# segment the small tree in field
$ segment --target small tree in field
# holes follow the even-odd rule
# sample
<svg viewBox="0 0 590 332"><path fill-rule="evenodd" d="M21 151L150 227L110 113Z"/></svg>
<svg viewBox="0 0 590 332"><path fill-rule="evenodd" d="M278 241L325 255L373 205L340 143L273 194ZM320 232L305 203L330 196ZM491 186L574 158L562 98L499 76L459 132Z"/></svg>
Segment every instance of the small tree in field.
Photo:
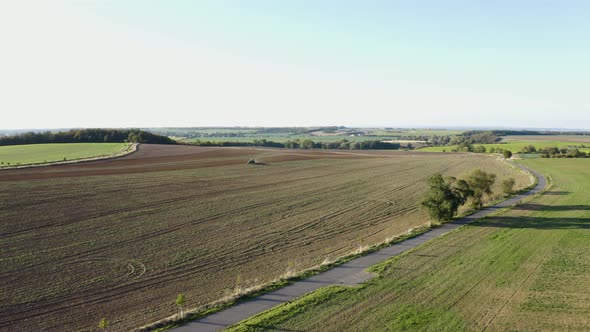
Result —
<svg viewBox="0 0 590 332"><path fill-rule="evenodd" d="M512 152L508 150L504 150L503 153L504 158L506 159L510 159L512 156Z"/></svg>
<svg viewBox="0 0 590 332"><path fill-rule="evenodd" d="M471 196L471 192L466 181L457 179L450 177L445 180L442 175L437 173L429 177L427 181L429 189L422 199L421 205L426 208L431 218L439 222L450 221L456 213L459 207L464 204L468 197Z"/></svg>
<svg viewBox="0 0 590 332"><path fill-rule="evenodd" d="M180 312L180 318L183 319L184 317L183 309L185 302L185 296L183 293L179 293L176 299L176 304L179 308Z"/></svg>
<svg viewBox="0 0 590 332"><path fill-rule="evenodd" d="M449 185L453 194L458 207L464 204L474 193L467 182L462 179L457 179L454 177L446 177L446 181Z"/></svg>
<svg viewBox="0 0 590 332"><path fill-rule="evenodd" d="M99 322L98 327L105 332L106 332L108 327L109 327L109 321L105 318L103 317Z"/></svg>
<svg viewBox="0 0 590 332"><path fill-rule="evenodd" d="M472 200L472 207L477 209L483 207L483 195L485 194L489 195L492 193L491 188L495 181L496 175L492 173L487 173L480 169L476 169L468 175L466 180L469 188L473 191L471 196Z"/></svg>
<svg viewBox="0 0 590 332"><path fill-rule="evenodd" d="M513 189L515 184L515 182L514 178L507 178L502 181L502 190L505 194L509 195L513 193Z"/></svg>

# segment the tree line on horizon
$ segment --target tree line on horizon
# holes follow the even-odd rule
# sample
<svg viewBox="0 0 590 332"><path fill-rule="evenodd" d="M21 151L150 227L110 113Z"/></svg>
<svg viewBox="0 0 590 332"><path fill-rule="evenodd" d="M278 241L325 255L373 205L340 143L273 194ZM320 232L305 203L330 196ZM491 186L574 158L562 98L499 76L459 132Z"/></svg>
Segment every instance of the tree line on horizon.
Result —
<svg viewBox="0 0 590 332"><path fill-rule="evenodd" d="M55 132L48 131L39 133L33 132L28 132L20 134L0 137L0 146L14 145L53 143L123 143L127 142L132 143L165 144L175 144L177 142L166 136L162 136L138 129L83 129Z"/></svg>

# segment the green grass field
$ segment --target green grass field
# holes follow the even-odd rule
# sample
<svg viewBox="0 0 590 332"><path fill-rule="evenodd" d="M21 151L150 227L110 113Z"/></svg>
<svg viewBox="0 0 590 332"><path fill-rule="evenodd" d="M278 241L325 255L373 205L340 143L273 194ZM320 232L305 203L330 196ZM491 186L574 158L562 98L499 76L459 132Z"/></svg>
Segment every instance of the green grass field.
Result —
<svg viewBox="0 0 590 332"><path fill-rule="evenodd" d="M275 330L371 331L590 331L590 204L590 192L585 189L590 183L590 162L583 159L535 159L522 162L550 177L554 184L547 193L509 210L457 230L373 268L378 276L362 286L353 288L334 286L325 288L243 322L232 329L239 331Z"/></svg>
<svg viewBox="0 0 590 332"><path fill-rule="evenodd" d="M521 151L524 146L532 145L538 149L545 147L550 147L567 148L573 146L579 146L583 145L587 147L578 149L581 151L590 152L590 143L586 142L557 141L549 140L545 141L539 140L522 140L520 141L510 141L506 143L490 144L473 144L476 146L483 145L488 150L493 147L508 150L514 153ZM444 152L442 151L450 152L458 146L438 146L436 147L429 147L421 149L419 151L434 152Z"/></svg>
<svg viewBox="0 0 590 332"><path fill-rule="evenodd" d="M590 135L550 135L552 136L546 135L508 135L502 137L502 141L506 142L515 141L545 141L550 140L554 141L575 142L579 143L586 142L590 142Z"/></svg>
<svg viewBox="0 0 590 332"><path fill-rule="evenodd" d="M127 143L65 143L63 144L36 144L26 145L0 146L0 167L42 163L67 160L72 160L91 157L111 155L120 151L128 145Z"/></svg>

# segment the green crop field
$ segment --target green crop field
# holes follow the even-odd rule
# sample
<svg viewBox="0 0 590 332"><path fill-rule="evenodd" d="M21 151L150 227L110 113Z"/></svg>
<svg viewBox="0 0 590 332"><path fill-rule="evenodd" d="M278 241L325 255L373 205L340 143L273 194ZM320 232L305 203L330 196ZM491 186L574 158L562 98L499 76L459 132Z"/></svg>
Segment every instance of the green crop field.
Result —
<svg viewBox="0 0 590 332"><path fill-rule="evenodd" d="M586 143L590 143L590 135L508 135L502 137L502 141L508 142L513 141L561 141L565 142Z"/></svg>
<svg viewBox="0 0 590 332"><path fill-rule="evenodd" d="M234 329L240 331L274 330L291 331L409 331L590 331L590 192L586 189L590 184L590 161L582 159L535 159L522 162L550 177L554 184L547 193L509 210L462 228L373 268L378 276L360 287L350 288L335 286L323 289L243 322Z"/></svg>
<svg viewBox="0 0 590 332"><path fill-rule="evenodd" d="M474 146L483 145L488 150L493 147L508 150L514 153L521 151L523 147L531 145L538 149L545 147L551 147L566 148L575 146L580 148L579 151L590 152L590 143L586 141L577 142L569 141L541 140L515 140L513 141L509 141L505 143L489 144L474 144ZM439 146L435 147L429 147L420 149L420 151L431 152L442 152L444 151L449 152L458 147L456 146ZM579 147L584 145L586 147Z"/></svg>
<svg viewBox="0 0 590 332"><path fill-rule="evenodd" d="M136 153L116 160L38 168L3 170L0 174L0 274L2 289L0 300L0 331L63 331L92 330L102 316L112 321L112 331L127 331L176 313L175 298L179 292L186 293L186 308L195 308L233 293L238 286L244 288L269 282L291 270L302 270L351 253L361 246L371 245L429 223L426 213L419 208L419 200L426 187L425 179L434 172L458 176L477 168L496 173L500 180L508 176L516 178L518 188L529 185L529 176L487 155L420 153L397 151L308 151L279 149L141 145ZM246 165L250 157L264 165Z"/></svg>
<svg viewBox="0 0 590 332"><path fill-rule="evenodd" d="M55 144L38 144L24 145L0 146L0 167L42 163L77 159L101 156L106 156L114 154L126 148L129 144L125 143L57 143Z"/></svg>

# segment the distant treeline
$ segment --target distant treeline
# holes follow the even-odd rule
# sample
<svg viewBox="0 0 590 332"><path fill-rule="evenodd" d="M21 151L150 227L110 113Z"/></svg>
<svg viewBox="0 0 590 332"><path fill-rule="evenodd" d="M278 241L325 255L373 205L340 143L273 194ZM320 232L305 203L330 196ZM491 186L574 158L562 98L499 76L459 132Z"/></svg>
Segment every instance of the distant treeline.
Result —
<svg viewBox="0 0 590 332"><path fill-rule="evenodd" d="M572 146L565 148L551 147L535 148L532 144L524 147L518 152L522 154L538 154L543 158L586 158L590 157L586 152L579 150L577 146ZM466 142L464 142L449 151L454 152L463 152L486 153L486 152L493 153L504 153L506 150L499 147L490 147L488 151L484 145L472 145ZM585 148L586 146L582 144L579 148Z"/></svg>
<svg viewBox="0 0 590 332"><path fill-rule="evenodd" d="M585 158L589 157L587 153L579 150L577 147L560 148L556 147L545 147L537 149L533 145L529 145L522 148L520 153L527 154L540 154L542 158ZM583 144L581 147L585 147Z"/></svg>
<svg viewBox="0 0 590 332"><path fill-rule="evenodd" d="M500 137L492 131L470 131L460 134L462 135L453 136L447 145L473 144L491 144L495 143L500 140Z"/></svg>
<svg viewBox="0 0 590 332"><path fill-rule="evenodd" d="M162 136L136 129L82 129L78 130L73 130L58 132L42 132L40 133L30 132L14 135L0 137L0 146L11 145L35 144L46 143L90 143L109 142L118 143L127 142L157 144L176 144L176 142L168 137Z"/></svg>
<svg viewBox="0 0 590 332"><path fill-rule="evenodd" d="M319 131L326 133L335 133L341 129L348 135L356 134L360 133L342 126L326 126L324 127L202 127L180 128L143 128L146 130L163 135L172 136L181 136L189 139L194 138L223 137L251 137L254 135L283 135L287 136L296 135L309 135L314 132Z"/></svg>
<svg viewBox="0 0 590 332"><path fill-rule="evenodd" d="M351 142L347 140L343 140L335 142L315 142L309 139L299 140L301 139L290 140L284 143L269 141L265 139L258 139L251 142L229 142L225 141L221 142L217 142L198 140L190 143L191 145L206 146L252 146L273 147L295 149L333 149L356 150L370 150L374 149L379 150L397 150L401 148L400 143L394 143L384 142L377 140L371 140L359 142Z"/></svg>
<svg viewBox="0 0 590 332"><path fill-rule="evenodd" d="M540 136L565 135L590 135L590 132L580 132L564 131L560 132L546 131L509 130L495 130L485 131L475 130L473 131L467 131L461 134L457 135L434 136L429 138L425 138L428 146L441 146L462 145L459 149L464 151L467 149L467 145L478 144L494 144L501 140L501 136L514 135L524 136L522 135Z"/></svg>
<svg viewBox="0 0 590 332"><path fill-rule="evenodd" d="M410 140L424 141L426 146L448 146L461 145L464 149L473 144L491 144L496 143L501 139L499 135L493 131L468 131L457 135L444 135L438 136L439 135L428 136L404 136L399 139Z"/></svg>

